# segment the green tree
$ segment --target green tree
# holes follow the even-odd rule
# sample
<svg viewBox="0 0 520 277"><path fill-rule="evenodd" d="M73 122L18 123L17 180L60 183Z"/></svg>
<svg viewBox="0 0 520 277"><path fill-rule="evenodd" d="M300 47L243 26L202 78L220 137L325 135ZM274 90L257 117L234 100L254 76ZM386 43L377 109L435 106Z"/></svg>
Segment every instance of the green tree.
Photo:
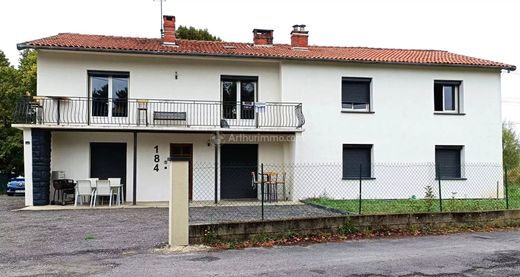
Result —
<svg viewBox="0 0 520 277"><path fill-rule="evenodd" d="M206 29L198 29L192 26L188 27L180 25L176 30L176 34L177 38L189 40L193 40L214 41L220 41L222 40L218 37L213 35Z"/></svg>
<svg viewBox="0 0 520 277"><path fill-rule="evenodd" d="M510 169L516 168L520 166L520 142L513 127L511 123L504 122L502 128L503 157L503 162L504 166Z"/></svg>
<svg viewBox="0 0 520 277"><path fill-rule="evenodd" d="M2 127L7 126L11 122L12 118L13 106L16 100L20 96L20 91L18 85L18 71L14 67L10 66L0 66L0 119L2 123Z"/></svg>
<svg viewBox="0 0 520 277"><path fill-rule="evenodd" d="M19 79L19 86L20 92L25 93L29 93L32 95L36 95L36 84L37 62L37 52L33 50L24 50L21 54L19 61L18 71Z"/></svg>
<svg viewBox="0 0 520 277"><path fill-rule="evenodd" d="M16 175L22 175L24 170L23 165L23 146L22 139L23 141L22 131L14 128L9 127L0 128L0 172L8 173L8 174L12 173Z"/></svg>
<svg viewBox="0 0 520 277"><path fill-rule="evenodd" d="M35 51L26 50L22 52L19 61L18 69L11 66L3 53L0 50L0 118L1 122L0 131L0 172L19 174L23 173L23 152L22 131L11 127L16 102L19 98L27 93L34 95L36 92L36 65L37 55Z"/></svg>
<svg viewBox="0 0 520 277"><path fill-rule="evenodd" d="M0 50L0 68L3 67L8 67L10 66L10 62L9 61L2 50Z"/></svg>

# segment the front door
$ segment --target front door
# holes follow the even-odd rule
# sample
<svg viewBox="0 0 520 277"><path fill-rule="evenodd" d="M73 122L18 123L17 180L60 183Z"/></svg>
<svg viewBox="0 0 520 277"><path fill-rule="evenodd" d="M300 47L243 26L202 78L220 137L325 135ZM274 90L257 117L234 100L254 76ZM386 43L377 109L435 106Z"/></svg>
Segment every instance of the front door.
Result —
<svg viewBox="0 0 520 277"><path fill-rule="evenodd" d="M256 172L258 163L258 145L254 144L225 144L221 146L221 199L257 199L257 191L252 186L252 177L251 172Z"/></svg>
<svg viewBox="0 0 520 277"><path fill-rule="evenodd" d="M121 182L123 185L123 192L126 192L126 167L127 147L126 143L90 143L90 177L93 178L105 179L112 178L121 178Z"/></svg>
<svg viewBox="0 0 520 277"><path fill-rule="evenodd" d="M189 161L189 200L191 201L193 197L193 145L191 144L172 144L174 143L170 144L170 157L175 158L187 158Z"/></svg>

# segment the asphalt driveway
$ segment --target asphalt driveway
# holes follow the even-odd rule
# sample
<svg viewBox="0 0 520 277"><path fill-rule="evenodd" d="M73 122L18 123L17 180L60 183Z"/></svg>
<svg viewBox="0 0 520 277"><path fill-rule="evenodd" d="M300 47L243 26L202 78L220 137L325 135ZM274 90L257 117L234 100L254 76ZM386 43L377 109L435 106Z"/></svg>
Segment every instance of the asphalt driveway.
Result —
<svg viewBox="0 0 520 277"><path fill-rule="evenodd" d="M443 236L431 236L395 239L368 240L318 244L306 246L298 246L267 248L253 248L241 250L174 255L141 254L126 258L111 260L119 265L110 271L99 273L99 276L299 276L375 276L520 276L520 232L496 232L494 233L472 233Z"/></svg>

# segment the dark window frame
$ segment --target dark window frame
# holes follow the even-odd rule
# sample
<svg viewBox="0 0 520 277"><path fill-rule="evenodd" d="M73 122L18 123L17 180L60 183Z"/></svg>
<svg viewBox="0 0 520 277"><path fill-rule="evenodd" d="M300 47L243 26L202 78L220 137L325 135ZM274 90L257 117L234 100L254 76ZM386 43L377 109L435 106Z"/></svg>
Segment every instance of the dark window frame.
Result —
<svg viewBox="0 0 520 277"><path fill-rule="evenodd" d="M465 180L463 166L463 157L464 145L435 145L435 177L438 181L439 177L442 180ZM442 165L439 160L443 158L438 155L443 151L449 151L456 152L458 156L456 163L456 167L449 165Z"/></svg>
<svg viewBox="0 0 520 277"><path fill-rule="evenodd" d="M347 113L373 113L372 102L372 78L368 77L342 77L341 84L341 111ZM347 94L345 86L349 86L346 84L350 82L351 83L356 83L357 85L362 84L367 85L368 89L366 96L363 97L368 100L364 101L355 102L350 99L349 100L345 99ZM368 107L365 109L356 109L354 108L356 104L366 105ZM347 108L343 106L346 104L352 105L352 108Z"/></svg>
<svg viewBox="0 0 520 277"><path fill-rule="evenodd" d="M465 115L462 111L462 88L463 82L458 80L434 80L433 92L434 108L434 114L453 115ZM447 86L451 87L454 95L454 100L456 101L454 110L446 110L445 104L444 91L444 87ZM440 89L437 88L440 87Z"/></svg>
<svg viewBox="0 0 520 277"><path fill-rule="evenodd" d="M87 97L88 101L89 123L90 121L90 113L92 113L92 116L99 117L104 117L108 116L108 110L98 111L91 111L91 105L93 109L101 103L95 103L96 101L92 95L91 78L95 77L110 78L127 78L127 93L126 100L115 100L112 95L109 94L107 100L111 99L113 108L114 102L126 102L126 107L122 109L114 114L114 110L111 111L112 117L115 118L121 118L128 117L129 110L129 106L128 102L130 98L130 71L114 71L92 70L87 70L87 78L88 86Z"/></svg>
<svg viewBox="0 0 520 277"><path fill-rule="evenodd" d="M373 144L342 144L342 180L361 179L374 179L372 176ZM366 167L361 167L361 177L360 175L359 164L363 164L363 162L360 162L355 165L354 164L350 167L347 165L349 164L348 160L348 153L346 157L346 150L368 150L368 154L367 156L368 162L364 163L369 165Z"/></svg>
<svg viewBox="0 0 520 277"><path fill-rule="evenodd" d="M222 91L222 83L226 81L235 83L240 82L255 82L255 89L254 102L258 102L259 92L259 77L250 75L220 75L220 88ZM230 103L226 103L223 99L224 96L221 92L222 108L222 114L224 119L229 119L233 120L237 119L238 111L236 111L236 115L233 111L234 107L236 107L236 104ZM244 105L244 101L240 101L240 119L255 119L254 109L254 105ZM238 87L237 90L241 90Z"/></svg>

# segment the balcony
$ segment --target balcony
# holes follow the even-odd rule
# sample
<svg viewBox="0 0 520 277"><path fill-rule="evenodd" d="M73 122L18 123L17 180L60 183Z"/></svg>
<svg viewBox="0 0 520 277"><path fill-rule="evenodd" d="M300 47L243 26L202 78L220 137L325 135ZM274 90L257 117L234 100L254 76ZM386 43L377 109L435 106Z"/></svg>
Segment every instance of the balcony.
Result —
<svg viewBox="0 0 520 277"><path fill-rule="evenodd" d="M17 102L14 119L17 127L59 128L122 129L152 129L194 131L257 131L288 132L300 131L305 122L301 103L249 102L234 102L187 100L117 99L69 97L36 96L34 97L24 97Z"/></svg>

